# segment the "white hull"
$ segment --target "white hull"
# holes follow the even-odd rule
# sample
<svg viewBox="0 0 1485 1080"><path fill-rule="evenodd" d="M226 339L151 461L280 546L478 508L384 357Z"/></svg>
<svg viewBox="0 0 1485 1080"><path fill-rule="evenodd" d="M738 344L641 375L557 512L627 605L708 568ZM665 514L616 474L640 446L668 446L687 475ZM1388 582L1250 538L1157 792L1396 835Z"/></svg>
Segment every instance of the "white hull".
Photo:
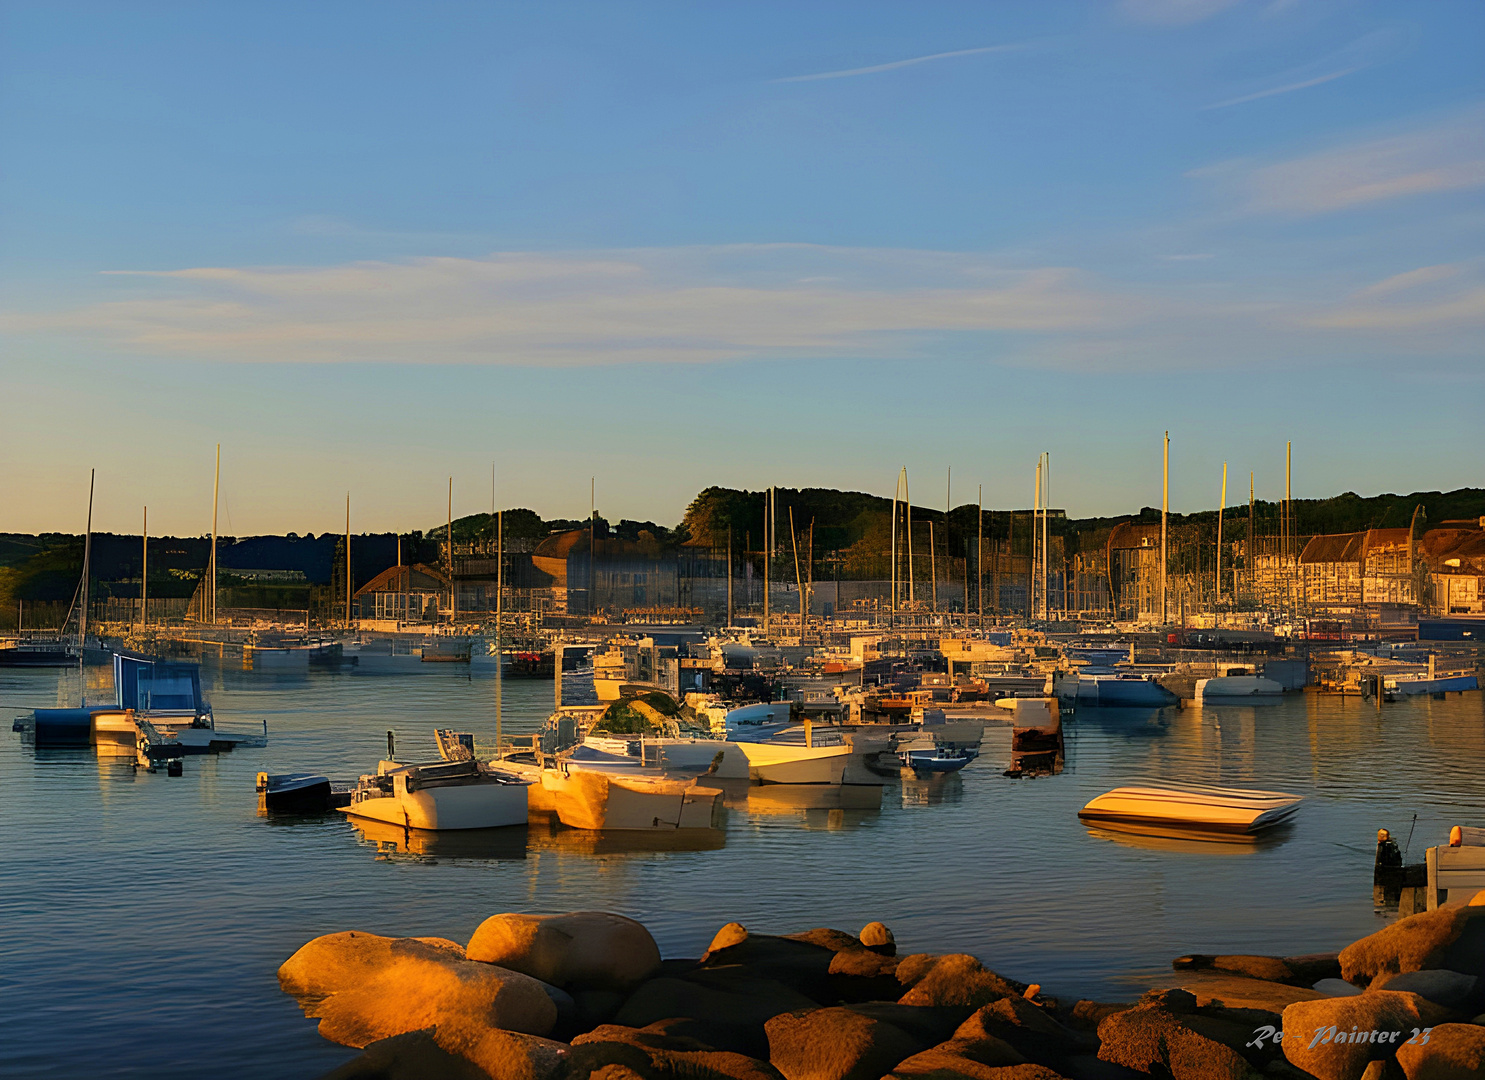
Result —
<svg viewBox="0 0 1485 1080"><path fill-rule="evenodd" d="M196 754L216 752L241 747L266 747L267 734L248 734L225 732L209 727L193 727L189 716L176 719L152 713L148 718L157 733L183 747L186 753ZM95 713L92 722L94 743L102 754L133 755L139 742L139 729L131 713L121 712Z"/></svg>
<svg viewBox="0 0 1485 1080"><path fill-rule="evenodd" d="M525 784L476 783L428 788L376 798L365 798L343 809L349 815L413 829L436 830L480 829L522 824L527 821L527 789Z"/></svg>
<svg viewBox="0 0 1485 1080"><path fill-rule="evenodd" d="M1200 679L1195 684L1195 700L1239 699L1258 697L1276 697L1283 694L1283 686L1277 682L1260 676L1240 675Z"/></svg>
<svg viewBox="0 0 1485 1080"><path fill-rule="evenodd" d="M743 778L747 776L747 761L735 744L716 739L680 738L645 738L641 747L639 738L607 737L599 735L585 738L585 745L607 753L633 756L639 764L666 772L700 774L710 771L719 753L723 756L714 774L723 778ZM642 748L642 756L633 752Z"/></svg>
<svg viewBox="0 0 1485 1080"><path fill-rule="evenodd" d="M1302 798L1286 793L1188 785L1119 788L1093 799L1078 814L1085 823L1113 827L1129 826L1197 831L1217 835L1239 836L1250 835L1283 822L1297 810Z"/></svg>
<svg viewBox="0 0 1485 1080"><path fill-rule="evenodd" d="M701 787L692 782L634 777L624 777L588 770L575 770L565 774L555 768L542 772L541 787L550 797L561 823L573 828L593 830L711 829L714 825L714 814L722 794L720 789Z"/></svg>
<svg viewBox="0 0 1485 1080"><path fill-rule="evenodd" d="M735 744L747 758L750 779L765 783L796 784L841 784L853 749L847 745L812 747L762 742L740 742Z"/></svg>

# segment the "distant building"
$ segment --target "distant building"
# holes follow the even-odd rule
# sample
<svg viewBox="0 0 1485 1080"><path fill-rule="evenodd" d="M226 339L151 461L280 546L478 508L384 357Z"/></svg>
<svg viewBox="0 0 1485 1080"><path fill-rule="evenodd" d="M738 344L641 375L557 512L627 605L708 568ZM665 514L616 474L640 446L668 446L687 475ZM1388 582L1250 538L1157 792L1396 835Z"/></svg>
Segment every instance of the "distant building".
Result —
<svg viewBox="0 0 1485 1080"><path fill-rule="evenodd" d="M437 621L448 610L450 595L450 580L446 574L425 564L418 563L410 565L393 566L379 574L353 594L354 613L358 618L407 622Z"/></svg>

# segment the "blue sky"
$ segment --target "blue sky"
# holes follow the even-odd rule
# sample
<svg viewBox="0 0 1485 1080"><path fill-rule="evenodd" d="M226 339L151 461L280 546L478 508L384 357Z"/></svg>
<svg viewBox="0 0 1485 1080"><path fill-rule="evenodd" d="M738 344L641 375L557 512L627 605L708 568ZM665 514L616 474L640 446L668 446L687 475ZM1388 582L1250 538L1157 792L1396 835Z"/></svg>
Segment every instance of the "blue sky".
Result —
<svg viewBox="0 0 1485 1080"><path fill-rule="evenodd" d="M989 506L1028 505L1037 453L1052 452L1053 503L1081 515L1159 504L1160 433L1171 430L1173 507L1212 507L1226 460L1235 504L1252 469L1262 498L1281 492L1284 440L1294 440L1297 496L1485 485L1481 350L1485 316L1485 5L1295 1L1133 0L1092 4L26 4L0 6L0 530L80 529L89 467L100 470L95 525L123 531L150 505L152 529L197 534L209 528L212 446L222 442L225 532L338 529L349 489L356 529L420 528L440 519L451 474L457 514L488 509L493 461L503 504L580 517L595 475L603 513L673 522L702 486L823 485L889 492L902 463L933 504L952 465L958 504L983 483Z"/></svg>

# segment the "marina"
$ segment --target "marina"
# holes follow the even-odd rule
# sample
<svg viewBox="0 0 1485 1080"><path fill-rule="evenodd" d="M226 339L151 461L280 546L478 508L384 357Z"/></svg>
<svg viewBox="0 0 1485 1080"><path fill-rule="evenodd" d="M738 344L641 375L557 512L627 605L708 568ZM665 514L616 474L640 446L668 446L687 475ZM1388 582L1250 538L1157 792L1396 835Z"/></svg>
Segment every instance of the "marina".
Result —
<svg viewBox="0 0 1485 1080"><path fill-rule="evenodd" d="M197 1056L166 1036L179 1008L229 1009L238 1021L219 1035L225 1052L256 1076L289 1078L329 1069L352 1053L322 1040L266 975L309 935L344 928L325 897L367 929L398 933L471 929L495 904L555 911L600 907L642 917L670 955L697 955L716 930L721 911L759 928L888 920L906 949L931 950L952 942L1013 977L1035 977L1059 994L1123 1001L1160 977L1175 941L1214 951L1286 953L1347 942L1385 923L1370 904L1371 838L1379 824L1401 830L1419 814L1409 862L1478 812L1472 775L1485 766L1485 721L1479 692L1406 698L1378 709L1356 696L1292 693L1278 702L1144 710L1082 706L1065 722L1066 769L1031 781L1000 776L1013 755L1011 713L985 726L980 755L955 775L930 779L880 777L880 788L715 781L722 813L716 828L614 834L550 825L434 833L327 813L258 816L256 774L311 767L327 777L355 777L386 751L387 714L437 715L454 728L493 740L495 681L452 670L374 675L359 669L262 672L207 658L201 687L216 711L241 725L269 723L268 747L190 759L183 778L146 774L86 747L36 747L16 733L0 744L0 778L13 795L17 859L7 864L0 912L14 930L0 950L20 979L15 1020L23 1032L56 1007L76 1009L74 1051L22 1039L12 1064L23 1076L46 1068L119 1075L195 1076ZM1076 815L1093 798L1139 777L1302 794L1305 808L1278 835L1249 844L1194 843L1086 827ZM124 926L170 903L175 879L153 868L184 861L212 905L174 919L177 950L170 964L155 964ZM87 669L0 673L0 699L13 713L79 697ZM506 731L535 736L553 711L552 683L512 679L501 689ZM56 907L81 902L109 916L75 926L62 963L32 964ZM125 985L146 988L159 1011L123 1018L83 1009L96 993L123 993ZM929 879L937 856L920 841L925 828L958 853L959 870L926 892L903 882ZM397 724L398 747L436 757L430 726ZM1094 894L1106 933L1095 942L1063 931L1088 916ZM800 889L796 873L802 863L849 889ZM1226 903L1234 892L1265 897L1262 905L1240 910ZM94 975L85 988L68 973L85 958ZM273 889L260 889L262 861L272 859ZM1030 924L1018 913L1030 904L1047 916ZM985 904L996 894L1015 894L1016 905ZM235 927L229 945L217 932L225 919ZM114 1046L105 1063L91 1049L106 1042Z"/></svg>

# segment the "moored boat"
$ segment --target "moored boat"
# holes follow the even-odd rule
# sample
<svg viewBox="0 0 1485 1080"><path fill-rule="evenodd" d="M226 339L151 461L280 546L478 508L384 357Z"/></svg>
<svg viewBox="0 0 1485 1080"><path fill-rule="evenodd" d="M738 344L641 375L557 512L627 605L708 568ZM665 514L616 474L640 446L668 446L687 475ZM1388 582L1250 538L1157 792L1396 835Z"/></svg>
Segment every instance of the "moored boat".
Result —
<svg viewBox="0 0 1485 1080"><path fill-rule="evenodd" d="M474 760L442 761L424 764L405 764L386 760L379 762L376 774L363 775L351 794L351 804L340 809L349 815L416 829L435 830L481 829L526 823L528 779Z"/></svg>
<svg viewBox="0 0 1485 1080"><path fill-rule="evenodd" d="M1109 828L1130 827L1141 831L1168 830L1179 836L1194 832L1221 837L1244 838L1286 822L1298 809L1303 797L1282 792L1163 783L1122 787L1098 796L1079 811L1079 818L1086 823Z"/></svg>

